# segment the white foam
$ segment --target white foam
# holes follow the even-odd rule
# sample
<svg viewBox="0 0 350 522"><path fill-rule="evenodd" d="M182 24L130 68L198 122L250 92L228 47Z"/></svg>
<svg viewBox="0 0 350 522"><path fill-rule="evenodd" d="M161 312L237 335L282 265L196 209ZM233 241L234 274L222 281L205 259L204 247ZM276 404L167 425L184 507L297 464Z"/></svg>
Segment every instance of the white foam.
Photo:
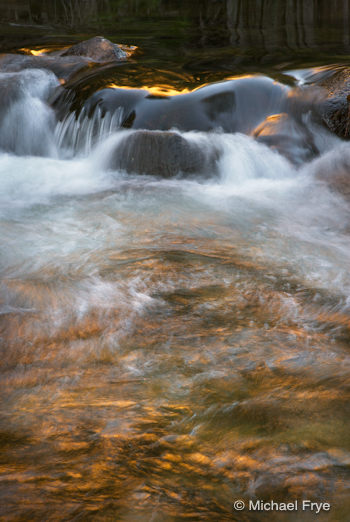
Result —
<svg viewBox="0 0 350 522"><path fill-rule="evenodd" d="M7 154L0 154L0 204L1 212L10 215L12 210L29 207L35 204L42 204L49 203L54 196L72 196L88 194L111 188L112 182L105 172L97 170L86 160L61 160L49 158L33 157L18 157Z"/></svg>
<svg viewBox="0 0 350 522"><path fill-rule="evenodd" d="M0 73L0 89L4 89L8 105L2 107L2 116L0 124L0 149L20 155L56 156L57 152L54 136L55 116L53 111L46 102L49 96L59 84L54 74L48 71L36 69L30 69L17 73Z"/></svg>

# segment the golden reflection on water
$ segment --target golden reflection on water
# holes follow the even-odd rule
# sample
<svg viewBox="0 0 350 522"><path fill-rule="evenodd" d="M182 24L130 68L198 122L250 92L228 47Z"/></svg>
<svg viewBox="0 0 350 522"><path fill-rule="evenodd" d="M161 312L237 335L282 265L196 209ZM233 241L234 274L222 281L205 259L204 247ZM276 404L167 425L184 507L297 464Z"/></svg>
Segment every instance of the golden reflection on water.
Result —
<svg viewBox="0 0 350 522"><path fill-rule="evenodd" d="M188 87L177 87L172 83L164 82L165 78L163 76L160 81L156 82L154 78L152 83L143 84L135 86L130 86L130 84L118 83L113 82L109 83L104 87L109 88L116 88L114 89L122 88L128 90L138 90L143 89L148 91L151 95L163 97L170 96L175 96L189 93L197 90L210 84L212 82L204 82L199 85ZM251 74L241 74L243 75L226 76L220 79L224 81L251 78L257 75ZM185 75L181 79L181 85L186 81ZM193 79L191 79L191 83L193 83ZM186 80L190 82L190 79Z"/></svg>
<svg viewBox="0 0 350 522"><path fill-rule="evenodd" d="M25 54L35 56L42 56L51 53L55 51L62 51L69 48L71 46L52 45L45 48L28 48L24 47L17 50ZM121 49L125 52L128 58L139 51L138 47L134 45L120 45Z"/></svg>
<svg viewBox="0 0 350 522"><path fill-rule="evenodd" d="M82 287L79 271L65 281L42 269L34 278L8 280L8 289L29 313L9 314L1 327L4 344L1 361L3 369L0 443L4 450L0 463L7 496L5 518L28 517L31 511L44 520L74 519L95 520L251 520L247 514L239 517L232 512L233 498L291 499L304 497L334 499L345 507L346 475L350 461L350 443L347 410L349 381L346 365L347 344L341 338L348 334L349 319L342 313L326 313L325 308L310 307L312 289L286 289L283 280L270 281L265 266L235 253L222 242L190 239L188 249L183 238L172 237L170 250L139 249L116 253L112 251L102 265L102 281L111 285L108 306L102 307L94 287ZM151 299L143 309L135 309L132 290L124 283L142 274L147 281ZM81 291L90 304L83 312L76 308Z"/></svg>
<svg viewBox="0 0 350 522"><path fill-rule="evenodd" d="M156 85L143 85L139 87L132 87L125 85L119 85L115 83L110 83L106 85L106 88L117 88L115 89L122 88L128 90L138 90L143 89L147 90L151 94L155 96L174 96L190 92L189 88L178 89L168 84L163 83Z"/></svg>
<svg viewBox="0 0 350 522"><path fill-rule="evenodd" d="M26 48L22 48L18 50L24 53L35 56L40 56L52 50L51 48L33 49Z"/></svg>

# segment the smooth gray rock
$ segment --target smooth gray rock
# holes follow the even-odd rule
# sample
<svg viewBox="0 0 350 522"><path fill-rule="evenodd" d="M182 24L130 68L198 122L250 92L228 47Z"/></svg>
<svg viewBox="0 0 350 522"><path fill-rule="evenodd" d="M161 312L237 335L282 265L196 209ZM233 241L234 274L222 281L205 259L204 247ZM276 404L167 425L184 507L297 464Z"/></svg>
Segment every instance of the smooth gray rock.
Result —
<svg viewBox="0 0 350 522"><path fill-rule="evenodd" d="M126 135L119 143L111 159L109 167L118 170L123 170L129 173L152 175L164 178L170 178L178 175L188 177L197 174L207 177L215 174L216 170L216 162L220 154L213 148L210 150L202 150L199 145L192 143L176 132L153 131L141 130Z"/></svg>
<svg viewBox="0 0 350 522"><path fill-rule="evenodd" d="M45 53L37 56L11 53L0 54L0 72L19 72L25 69L46 69L52 71L58 78L67 82L76 74L93 65L99 66L107 63L123 61L127 58L127 54L117 45L102 37L95 37L89 40L81 42L63 51L58 51L51 53Z"/></svg>
<svg viewBox="0 0 350 522"><path fill-rule="evenodd" d="M243 78L214 83L184 94L168 96L154 96L145 89L105 88L94 93L84 104L85 109L91 114L98 107L102 112L111 114L123 107L124 119L122 126L128 128L166 131L175 128L184 132L193 130L206 132L219 129L225 132L242 132L248 134L268 116L285 110L289 89L268 78L260 76L253 76L247 78ZM60 105L59 98L55 104Z"/></svg>
<svg viewBox="0 0 350 522"><path fill-rule="evenodd" d="M60 56L80 56L89 58L94 61L104 63L123 60L127 59L127 54L121 48L121 47L100 36L96 36L88 40L84 41L72 46L63 52Z"/></svg>

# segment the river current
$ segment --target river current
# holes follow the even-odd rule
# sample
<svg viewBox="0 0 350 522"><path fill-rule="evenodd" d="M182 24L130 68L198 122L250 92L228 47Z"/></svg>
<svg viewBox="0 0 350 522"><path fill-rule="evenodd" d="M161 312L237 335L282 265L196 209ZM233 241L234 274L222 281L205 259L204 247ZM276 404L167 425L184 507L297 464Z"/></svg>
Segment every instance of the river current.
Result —
<svg viewBox="0 0 350 522"><path fill-rule="evenodd" d="M294 513L234 513L233 500L272 499L280 501L308 498L332 503L332 512L318 514L318 520L346 520L349 508L349 475L350 455L349 422L350 206L343 196L318 179L318 172L331 169L339 162L350 162L349 145L304 117L303 124L317 141L318 157L307 161L296 149L293 161L247 133L177 131L182 137L204 149L215 146L220 152L215 176L165 179L115 170L106 161L120 138L133 133L106 119L59 121L46 101L59 82L53 74L38 69L0 75L22 81L21 94L1 121L0 145L1 359L2 368L0 442L5 451L0 464L3 520L93 520L157 521L296 520ZM298 87L314 70L285 71ZM314 514L305 512L297 520L313 520Z"/></svg>

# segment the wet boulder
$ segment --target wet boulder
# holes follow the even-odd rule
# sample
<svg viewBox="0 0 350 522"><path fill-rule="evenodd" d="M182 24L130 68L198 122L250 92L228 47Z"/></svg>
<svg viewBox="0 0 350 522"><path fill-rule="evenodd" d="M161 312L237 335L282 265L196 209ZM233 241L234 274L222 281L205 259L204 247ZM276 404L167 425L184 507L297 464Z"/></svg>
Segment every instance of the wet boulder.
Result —
<svg viewBox="0 0 350 522"><path fill-rule="evenodd" d="M252 134L258 141L263 143L275 150L285 157L290 161L296 165L302 165L303 163L312 159L318 154L318 150L314 142L312 135L304 125L300 125L292 116L285 113L270 115L259 125L254 130Z"/></svg>
<svg viewBox="0 0 350 522"><path fill-rule="evenodd" d="M79 43L70 47L63 52L60 56L77 56L86 57L96 62L108 63L109 62L124 60L127 58L127 54L119 45L115 44L101 36L97 36Z"/></svg>
<svg viewBox="0 0 350 522"><path fill-rule="evenodd" d="M207 177L216 174L216 163L219 157L218 151L213 148L209 149L204 149L198 144L187 139L175 132L169 132L140 130L132 133L128 132L118 143L109 161L109 167L116 170L123 170L130 173L158 176L164 178L169 178L177 176L190 177L196 174Z"/></svg>
<svg viewBox="0 0 350 522"><path fill-rule="evenodd" d="M338 136L344 139L350 139L350 90L347 96L334 96L325 101L323 108L323 119L328 128Z"/></svg>
<svg viewBox="0 0 350 522"><path fill-rule="evenodd" d="M327 98L324 102L321 109L323 120L327 127L338 136L345 139L350 139L350 69L347 68L337 69L333 75L327 78L320 84L327 91Z"/></svg>
<svg viewBox="0 0 350 522"><path fill-rule="evenodd" d="M36 55L16 54L9 53L5 54L0 54L0 72L19 72L25 69L46 69L52 71L58 78L67 82L74 76L81 71L88 70L91 65L100 66L107 63L123 61L127 58L127 54L117 45L102 37L95 37L89 40L81 42L62 51L57 51L50 53L45 53Z"/></svg>
<svg viewBox="0 0 350 522"><path fill-rule="evenodd" d="M260 76L254 76L219 82L204 86L188 93L168 96L162 95L155 95L144 89L135 89L111 88L101 89L86 100L84 107L91 115L97 107L104 114L122 110L124 114L122 126L127 128L168 131L175 128L185 132L194 130L206 132L216 130L221 130L225 132L236 132L249 133L270 114L280 112L285 108L287 102L288 88L268 78ZM58 106L61 101L57 100Z"/></svg>
<svg viewBox="0 0 350 522"><path fill-rule="evenodd" d="M93 72L88 76L80 77L67 84L50 100L61 126L61 142L69 149L74 140L74 147L86 143L86 129L104 128L108 135L121 128L144 131L161 131L186 133L191 131L208 132L218 131L228 133L240 132L249 134L272 113L280 112L287 108L290 88L280 84L266 77L256 76L238 78L206 85L191 92L167 95L154 89L113 87L101 88L103 77ZM131 167L138 172L142 171L159 174L154 165L144 168L140 165ZM131 169L129 161L126 167L120 164L116 168ZM98 142L101 134L96 133L92 136ZM186 168L182 166L174 170L186 172ZM139 146L138 140L133 146ZM180 137L173 140L179 142Z"/></svg>

